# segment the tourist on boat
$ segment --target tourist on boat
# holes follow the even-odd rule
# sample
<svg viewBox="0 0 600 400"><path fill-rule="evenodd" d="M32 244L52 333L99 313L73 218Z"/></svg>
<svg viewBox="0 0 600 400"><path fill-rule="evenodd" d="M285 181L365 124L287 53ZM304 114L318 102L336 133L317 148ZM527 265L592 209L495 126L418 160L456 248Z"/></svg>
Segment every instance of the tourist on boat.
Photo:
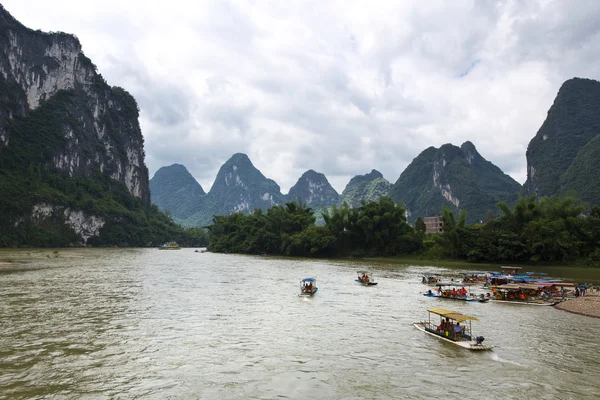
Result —
<svg viewBox="0 0 600 400"><path fill-rule="evenodd" d="M438 294L441 294L442 291L441 286L438 286L437 291Z"/></svg>
<svg viewBox="0 0 600 400"><path fill-rule="evenodd" d="M454 331L455 335L460 336L460 335L462 331L462 326L461 328L460 323L457 323L454 327Z"/></svg>

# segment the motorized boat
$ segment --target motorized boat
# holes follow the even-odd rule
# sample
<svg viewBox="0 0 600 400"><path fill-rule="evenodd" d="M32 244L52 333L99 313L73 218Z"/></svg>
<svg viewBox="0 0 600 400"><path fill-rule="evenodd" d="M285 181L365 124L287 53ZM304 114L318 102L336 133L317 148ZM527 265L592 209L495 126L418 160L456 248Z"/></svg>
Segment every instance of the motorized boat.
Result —
<svg viewBox="0 0 600 400"><path fill-rule="evenodd" d="M482 336L473 336L472 331L472 321L478 321L476 317L469 316L453 311L441 308L432 308L428 310L428 319L425 321L412 323L416 328L428 334L446 342L466 349L479 351L492 349L494 345L489 345L483 344L485 338ZM431 319L431 314L440 316L440 321L439 325L432 324ZM468 325L460 325L468 320Z"/></svg>
<svg viewBox="0 0 600 400"><path fill-rule="evenodd" d="M475 295L465 288L465 284L460 285L442 284L436 284L437 288L435 291L429 290L425 293L423 295L427 297L432 297L451 300L470 302L478 302L485 303L491 299L483 294ZM456 287L460 287L457 291Z"/></svg>
<svg viewBox="0 0 600 400"><path fill-rule="evenodd" d="M378 282L375 282L372 275L374 274L370 271L357 271L358 277L355 281L356 282L362 285L367 286L373 286L378 284Z"/></svg>
<svg viewBox="0 0 600 400"><path fill-rule="evenodd" d="M564 289L560 295L558 287L564 288L573 285L565 282L549 282L545 283L527 283L515 284L511 283L507 284L487 287L494 292L490 298L491 302L517 304L524 305L553 306L561 302L564 295Z"/></svg>
<svg viewBox="0 0 600 400"><path fill-rule="evenodd" d="M175 242L167 242L157 249L162 250L179 250L181 249L179 245Z"/></svg>
<svg viewBox="0 0 600 400"><path fill-rule="evenodd" d="M425 284L433 285L438 283L440 282L440 278L439 275L435 274L425 274L422 278L422 283Z"/></svg>
<svg viewBox="0 0 600 400"><path fill-rule="evenodd" d="M299 296L304 296L308 297L312 296L318 291L318 287L316 285L316 278L312 277L308 278L306 278L300 281L300 292Z"/></svg>

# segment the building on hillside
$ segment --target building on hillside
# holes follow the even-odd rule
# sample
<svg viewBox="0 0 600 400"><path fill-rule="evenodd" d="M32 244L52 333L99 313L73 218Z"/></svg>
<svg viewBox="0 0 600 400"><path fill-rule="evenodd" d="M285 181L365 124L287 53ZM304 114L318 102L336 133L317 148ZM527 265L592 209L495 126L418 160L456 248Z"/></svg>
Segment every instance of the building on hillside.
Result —
<svg viewBox="0 0 600 400"><path fill-rule="evenodd" d="M441 216L437 216L435 217L425 217L423 220L426 226L426 233L441 233L443 230L443 221Z"/></svg>

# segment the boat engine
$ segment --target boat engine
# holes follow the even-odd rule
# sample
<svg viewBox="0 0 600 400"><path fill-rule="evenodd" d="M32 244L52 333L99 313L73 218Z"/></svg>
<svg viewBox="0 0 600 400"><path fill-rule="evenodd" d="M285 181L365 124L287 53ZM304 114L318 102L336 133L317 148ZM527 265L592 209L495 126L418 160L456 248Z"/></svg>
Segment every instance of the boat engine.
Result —
<svg viewBox="0 0 600 400"><path fill-rule="evenodd" d="M476 343L477 345L481 345L485 339L483 336L477 336L476 339Z"/></svg>

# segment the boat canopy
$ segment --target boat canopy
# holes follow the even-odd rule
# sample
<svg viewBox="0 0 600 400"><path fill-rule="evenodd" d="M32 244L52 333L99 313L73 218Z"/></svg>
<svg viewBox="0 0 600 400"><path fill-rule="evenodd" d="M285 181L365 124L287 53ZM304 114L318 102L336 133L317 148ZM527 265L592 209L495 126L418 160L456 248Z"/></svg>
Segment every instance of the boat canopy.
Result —
<svg viewBox="0 0 600 400"><path fill-rule="evenodd" d="M473 320L477 321L478 319L474 317L464 315L460 313L442 308L432 308L427 310L428 312L453 320L460 323L461 322L469 320Z"/></svg>
<svg viewBox="0 0 600 400"><path fill-rule="evenodd" d="M303 282L310 283L316 281L316 278L310 277L311 278L306 278L300 281Z"/></svg>
<svg viewBox="0 0 600 400"><path fill-rule="evenodd" d="M523 268L522 267L518 267L506 266L502 266L499 268L504 269L515 270L519 270Z"/></svg>

